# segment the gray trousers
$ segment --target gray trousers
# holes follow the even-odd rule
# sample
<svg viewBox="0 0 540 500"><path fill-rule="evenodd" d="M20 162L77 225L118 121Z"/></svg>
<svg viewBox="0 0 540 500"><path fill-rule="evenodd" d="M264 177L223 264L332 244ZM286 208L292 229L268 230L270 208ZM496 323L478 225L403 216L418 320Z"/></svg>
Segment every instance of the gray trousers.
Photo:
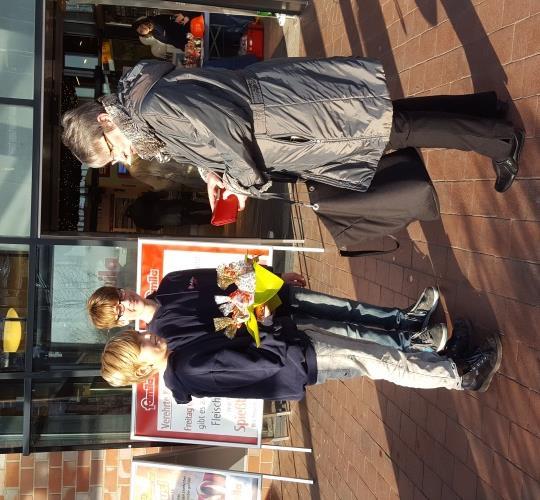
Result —
<svg viewBox="0 0 540 500"><path fill-rule="evenodd" d="M431 352L419 352L407 353L394 348L363 340L355 340L346 344L331 336L326 336L323 341L312 339L316 354L318 375L317 384L334 379L346 379L363 376L376 380L385 380L406 387L429 389L434 388L444 388L456 390L461 390L461 378L453 361L450 359Z"/></svg>

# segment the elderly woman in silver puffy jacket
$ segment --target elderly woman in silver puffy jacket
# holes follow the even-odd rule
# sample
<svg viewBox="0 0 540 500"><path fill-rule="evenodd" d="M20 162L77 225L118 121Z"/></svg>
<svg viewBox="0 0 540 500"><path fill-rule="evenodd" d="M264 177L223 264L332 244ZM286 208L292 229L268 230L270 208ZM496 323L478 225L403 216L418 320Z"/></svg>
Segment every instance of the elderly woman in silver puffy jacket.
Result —
<svg viewBox="0 0 540 500"><path fill-rule="evenodd" d="M208 186L209 198L212 205L217 187L226 187L227 193L238 194L242 207L247 196L265 198L273 178L301 178L359 191L368 189L382 155L387 148L422 147L441 147L476 151L491 158L497 174L496 189L502 191L510 186L518 170L517 165L524 135L498 116L498 102L494 93L466 96L422 98L418 100L401 100L393 105L389 95L382 66L376 61L355 57L337 57L324 59L281 59L262 62L237 71L218 69L177 69L165 62L141 61L121 79L117 93L67 112L63 118L64 142L80 160L97 167L116 160L127 161L134 152L143 158L156 158L164 162L171 158L198 166Z"/></svg>

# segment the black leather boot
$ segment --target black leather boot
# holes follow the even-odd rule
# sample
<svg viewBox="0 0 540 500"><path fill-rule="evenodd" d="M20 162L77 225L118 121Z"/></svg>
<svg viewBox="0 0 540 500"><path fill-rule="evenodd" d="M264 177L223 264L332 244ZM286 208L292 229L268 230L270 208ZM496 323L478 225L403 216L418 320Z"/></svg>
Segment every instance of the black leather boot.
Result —
<svg viewBox="0 0 540 500"><path fill-rule="evenodd" d="M516 130L511 140L512 148L510 155L506 158L501 160L493 160L492 163L497 176L495 184L495 190L498 192L504 192L510 188L519 170L519 160L524 143L525 138L525 134L523 130Z"/></svg>

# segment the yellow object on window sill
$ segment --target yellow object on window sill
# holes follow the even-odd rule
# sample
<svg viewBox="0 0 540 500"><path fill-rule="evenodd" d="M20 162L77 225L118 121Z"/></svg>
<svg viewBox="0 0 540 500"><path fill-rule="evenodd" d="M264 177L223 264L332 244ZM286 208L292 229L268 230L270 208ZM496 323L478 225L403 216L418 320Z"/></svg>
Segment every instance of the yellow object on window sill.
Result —
<svg viewBox="0 0 540 500"><path fill-rule="evenodd" d="M18 321L19 317L17 312L14 308L10 308L5 316L3 335L3 348L4 352L17 352L18 348L19 348L22 336L22 330L21 321Z"/></svg>

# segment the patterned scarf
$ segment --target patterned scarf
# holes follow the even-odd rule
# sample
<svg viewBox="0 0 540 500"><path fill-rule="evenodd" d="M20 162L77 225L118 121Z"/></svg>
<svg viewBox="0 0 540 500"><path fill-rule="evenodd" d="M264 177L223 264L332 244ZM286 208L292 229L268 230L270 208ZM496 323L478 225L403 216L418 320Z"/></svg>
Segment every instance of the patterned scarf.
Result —
<svg viewBox="0 0 540 500"><path fill-rule="evenodd" d="M150 160L154 159L161 163L166 163L172 159L165 149L165 143L156 136L152 129L141 121L137 121L130 117L128 110L122 104L116 94L101 96L98 100L103 106L105 110L109 115L114 123L133 145L139 157L145 160Z"/></svg>

